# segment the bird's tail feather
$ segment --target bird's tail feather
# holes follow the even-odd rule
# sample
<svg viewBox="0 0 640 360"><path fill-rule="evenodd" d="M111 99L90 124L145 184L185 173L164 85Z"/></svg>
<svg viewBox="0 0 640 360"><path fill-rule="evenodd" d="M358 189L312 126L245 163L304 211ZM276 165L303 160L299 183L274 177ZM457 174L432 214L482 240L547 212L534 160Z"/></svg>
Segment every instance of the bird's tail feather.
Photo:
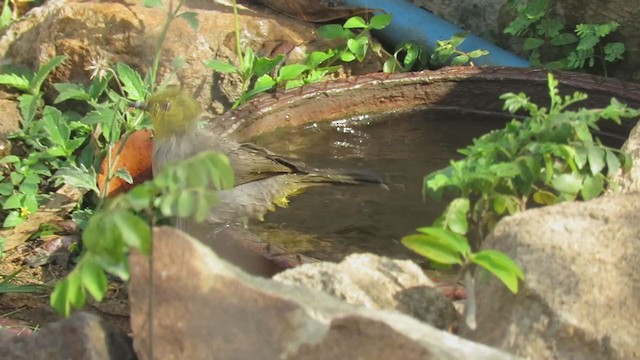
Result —
<svg viewBox="0 0 640 360"><path fill-rule="evenodd" d="M322 183L333 184L356 185L364 185L368 184L373 185L378 185L386 188L385 183L381 177L374 173L364 170L351 170L333 169L327 170L323 169L322 171L306 174L301 177L301 181L307 183Z"/></svg>

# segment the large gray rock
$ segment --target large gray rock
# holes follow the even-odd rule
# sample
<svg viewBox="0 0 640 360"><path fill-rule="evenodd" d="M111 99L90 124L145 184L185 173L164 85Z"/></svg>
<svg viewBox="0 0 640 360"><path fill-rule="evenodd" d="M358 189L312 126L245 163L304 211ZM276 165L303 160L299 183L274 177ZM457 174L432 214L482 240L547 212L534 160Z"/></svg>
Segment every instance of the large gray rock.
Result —
<svg viewBox="0 0 640 360"><path fill-rule="evenodd" d="M135 349L140 359L200 359L209 358L232 359L513 359L511 355L460 338L398 313L354 307L320 292L287 285L268 279L253 277L221 259L206 246L175 229L164 227L154 230L153 262L139 254L133 254L131 258L132 279L130 284L131 318Z"/></svg>
<svg viewBox="0 0 640 360"><path fill-rule="evenodd" d="M451 328L457 320L457 314L452 304L425 274L421 268L413 262L408 260L396 260L372 254L352 254L339 263L326 262L306 264L287 270L276 275L272 279L291 285L297 285L321 291L344 300L348 303L374 309L395 309L441 329Z"/></svg>
<svg viewBox="0 0 640 360"><path fill-rule="evenodd" d="M640 256L640 193L627 193L608 196L587 202L567 203L528 211L503 219L484 243L482 247L504 251L522 266L526 279L519 294L515 296L493 278L476 286L478 327L476 331L465 329L462 336L527 357L538 359L625 359L640 358L640 273L638 269Z"/></svg>
<svg viewBox="0 0 640 360"><path fill-rule="evenodd" d="M130 339L125 335L112 330L97 316L81 312L73 315L69 318L48 325L31 335L16 335L4 330L0 330L0 357L4 359L21 360L77 359L88 360L127 360L136 358L132 348Z"/></svg>

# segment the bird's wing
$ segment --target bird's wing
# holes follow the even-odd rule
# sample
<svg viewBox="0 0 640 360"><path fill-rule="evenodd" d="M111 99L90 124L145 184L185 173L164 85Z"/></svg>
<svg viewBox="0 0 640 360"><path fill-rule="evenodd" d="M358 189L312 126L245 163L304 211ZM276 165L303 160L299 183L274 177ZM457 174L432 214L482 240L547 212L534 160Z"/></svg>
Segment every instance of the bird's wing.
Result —
<svg viewBox="0 0 640 360"><path fill-rule="evenodd" d="M167 163L188 159L204 151L215 151L225 154L229 159L234 172L237 185L268 178L276 175L296 173L308 173L316 170L299 161L280 156L256 145L247 143L240 144L232 140L216 136L204 130L169 137L164 139L154 139L153 162L153 173L156 174Z"/></svg>

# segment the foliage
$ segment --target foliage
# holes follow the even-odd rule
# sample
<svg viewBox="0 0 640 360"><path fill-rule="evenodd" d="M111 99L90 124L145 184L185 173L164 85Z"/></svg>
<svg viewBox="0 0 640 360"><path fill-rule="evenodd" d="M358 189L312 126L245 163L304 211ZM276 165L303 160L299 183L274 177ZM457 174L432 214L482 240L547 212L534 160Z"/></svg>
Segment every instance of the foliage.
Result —
<svg viewBox="0 0 640 360"><path fill-rule="evenodd" d="M600 195L607 185L616 187L610 177L620 169L628 170L631 165L630 157L619 150L604 145L592 133L600 120L610 120L619 124L622 118L634 118L640 116L640 111L632 109L614 99L605 109L575 108L575 104L586 99L587 95L577 92L570 96L560 96L558 83L550 73L548 77L550 103L549 108L537 106L523 93L506 93L501 96L505 109L512 113L525 111L526 118L509 122L504 129L493 131L475 140L473 144L459 151L465 158L453 162L446 168L427 175L424 180L423 193L439 200L445 191L456 197L431 227L418 229L421 234L411 235L402 239L405 245L438 263L466 265L476 263L498 276L512 291L518 290L513 280L520 278L521 270L506 258L495 253L471 253L468 246L469 220L473 224L480 239L503 216L521 211L534 204L547 205L579 199L588 200Z"/></svg>
<svg viewBox="0 0 640 360"><path fill-rule="evenodd" d="M0 158L0 204L5 212L3 216L3 228L11 228L25 221L63 183L90 190L90 195L81 206L71 216L83 228L92 214L101 208L108 193L108 185L115 175L131 182L131 175L124 169L116 169L117 159L129 136L135 131L150 126L143 113L129 108L130 102L144 100L153 89L155 83L160 54L158 49L150 70L144 80L135 70L123 63L118 63L112 68L102 59L93 59L91 81L89 85L66 83L52 84L59 94L52 105L44 105L42 85L49 74L65 60L66 56L57 56L41 66L36 72L16 67L3 67L0 73L0 84L14 88L23 93L18 98L21 117L20 130L8 137L19 146L13 146L14 154ZM158 47L162 44L172 21L179 17L185 20L193 27L198 25L194 12L180 12L181 2L175 8L163 9L168 16L160 37ZM107 172L102 192L98 190L96 173L105 156L107 160ZM74 106L66 108L83 109L82 113L69 110L64 111L57 108L62 102L73 102ZM145 1L146 6L161 7L162 1ZM118 92L107 87L110 81L118 85ZM173 75L183 62L176 58ZM112 152L119 141L121 146Z"/></svg>
<svg viewBox="0 0 640 360"><path fill-rule="evenodd" d="M318 28L319 35L327 39L342 40L344 43L336 48L323 51L315 51L307 55L304 63L281 65L285 56L279 55L273 58L257 56L252 49L248 48L243 52L240 46L240 35L236 1L233 5L238 65L215 59L206 61L205 65L216 72L238 75L242 82L241 96L233 103L233 109L252 99L257 95L282 86L287 89L325 80L326 76L340 70L340 66L332 65L337 61L350 62L356 60L363 61L370 46L369 33L371 29L378 30L387 26L391 20L391 15L387 14L374 15L367 23L362 17L356 16L349 19L342 26L337 24L325 25Z"/></svg>
<svg viewBox="0 0 640 360"><path fill-rule="evenodd" d="M398 45L392 55L383 63L383 71L387 73L398 72L407 72L416 69L425 69L428 64L427 52L418 44L414 42L407 42Z"/></svg>
<svg viewBox="0 0 640 360"><path fill-rule="evenodd" d="M430 60L431 67L441 67L448 63L453 66L459 66L467 64L474 66L473 60L489 54L488 50L478 49L468 52L461 51L458 48L468 35L468 32L454 34L449 40L438 40L432 54L431 55Z"/></svg>
<svg viewBox="0 0 640 360"><path fill-rule="evenodd" d="M603 75L607 75L606 63L612 63L622 59L625 49L624 43L616 42L604 43L603 39L615 31L620 25L614 21L601 24L578 24L575 28L574 33L565 31L565 23L549 16L549 10L550 0L508 0L507 4L517 12L517 17L504 29L504 33L523 38L522 45L523 50L529 52L529 58L532 66L542 66L548 69L564 69L569 70L591 68L596 65L596 59L602 67Z"/></svg>
<svg viewBox="0 0 640 360"><path fill-rule="evenodd" d="M150 255L152 238L151 230L157 221L156 212L160 213L161 217L194 217L196 221L203 221L216 200L216 190L233 187L233 171L226 156L216 153L205 152L185 161L167 167L153 179L137 186L127 193L116 197L106 205L104 209L91 217L82 235L85 251L73 271L57 284L51 296L51 306L63 316L68 316L73 308L80 308L85 304L87 292L97 301L101 301L106 293L108 284L107 273L118 277L123 280L128 280L129 276L128 256L133 249L145 255ZM146 215L146 219L136 214L141 212Z"/></svg>

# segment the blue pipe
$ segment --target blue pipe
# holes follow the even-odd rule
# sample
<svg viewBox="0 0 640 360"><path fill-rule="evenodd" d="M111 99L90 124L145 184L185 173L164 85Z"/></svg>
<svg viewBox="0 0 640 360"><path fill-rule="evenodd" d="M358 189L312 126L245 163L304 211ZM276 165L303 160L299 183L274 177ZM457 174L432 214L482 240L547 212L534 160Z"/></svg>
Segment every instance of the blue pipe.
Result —
<svg viewBox="0 0 640 360"><path fill-rule="evenodd" d="M449 22L433 15L429 12L405 0L344 0L345 5L352 7L363 7L383 10L393 16L391 23L384 29L376 33L376 37L389 44L397 44L413 40L431 50L436 46L436 41L449 39L452 35L465 31ZM475 65L488 65L518 67L529 67L528 61L509 52L471 33L457 49L467 52L478 49L488 50L489 54L474 60Z"/></svg>

